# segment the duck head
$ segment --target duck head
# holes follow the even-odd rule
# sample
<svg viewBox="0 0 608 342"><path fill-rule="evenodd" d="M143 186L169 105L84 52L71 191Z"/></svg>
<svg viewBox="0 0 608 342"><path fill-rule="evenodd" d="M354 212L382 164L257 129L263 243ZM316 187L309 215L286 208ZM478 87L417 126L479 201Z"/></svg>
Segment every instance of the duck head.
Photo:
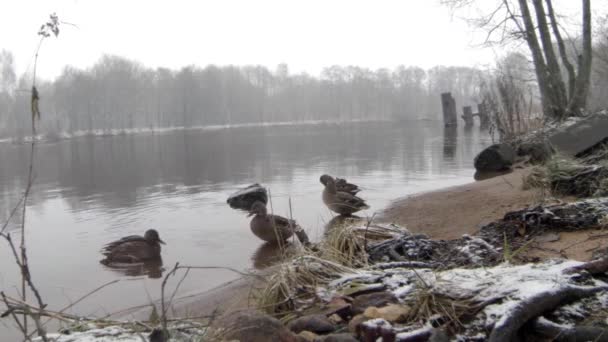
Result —
<svg viewBox="0 0 608 342"><path fill-rule="evenodd" d="M335 180L332 176L325 174L320 177L320 181L329 191L333 193L336 192L336 187Z"/></svg>
<svg viewBox="0 0 608 342"><path fill-rule="evenodd" d="M160 239L159 234L155 229L150 229L146 231L144 235L145 240L149 242L150 243L158 243L165 244L165 242Z"/></svg>
<svg viewBox="0 0 608 342"><path fill-rule="evenodd" d="M327 174L323 174L320 178L320 182L325 186L327 186L328 181L334 178Z"/></svg>
<svg viewBox="0 0 608 342"><path fill-rule="evenodd" d="M257 201L252 204L252 205L247 216L250 217L255 215L259 215L263 216L267 215L267 210L266 206L263 202Z"/></svg>

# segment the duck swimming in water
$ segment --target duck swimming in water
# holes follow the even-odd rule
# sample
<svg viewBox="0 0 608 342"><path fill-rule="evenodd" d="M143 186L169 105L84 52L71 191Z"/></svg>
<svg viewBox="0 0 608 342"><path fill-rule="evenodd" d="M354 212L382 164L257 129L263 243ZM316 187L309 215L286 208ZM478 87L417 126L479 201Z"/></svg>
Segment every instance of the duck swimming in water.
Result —
<svg viewBox="0 0 608 342"><path fill-rule="evenodd" d="M102 248L101 252L106 258L100 262L104 264L119 263L139 263L162 258L161 257L161 248L160 244L165 244L160 238L157 231L153 229L150 229L145 232L144 236L134 235L125 237L119 240L109 243Z"/></svg>
<svg viewBox="0 0 608 342"><path fill-rule="evenodd" d="M356 196L347 192L337 190L336 179L326 174L320 177L321 183L325 185L325 188L322 195L323 201L330 210L342 215L347 216L364 209L369 209L369 207L362 198Z"/></svg>

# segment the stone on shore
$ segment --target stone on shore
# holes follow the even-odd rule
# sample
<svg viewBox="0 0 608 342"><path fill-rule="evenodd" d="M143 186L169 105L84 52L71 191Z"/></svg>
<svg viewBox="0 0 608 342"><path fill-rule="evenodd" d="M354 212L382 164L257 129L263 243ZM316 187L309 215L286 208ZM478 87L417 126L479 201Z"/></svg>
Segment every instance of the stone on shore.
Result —
<svg viewBox="0 0 608 342"><path fill-rule="evenodd" d="M376 292L362 295L355 297L352 303L352 310L353 314L357 314L362 313L369 307L381 307L393 303L398 303L398 300L396 296L389 292L384 291L380 292Z"/></svg>
<svg viewBox="0 0 608 342"><path fill-rule="evenodd" d="M573 124L559 128L549 137L549 141L554 148L561 154L566 156L573 157L579 155L592 148L598 144L606 140L608 136L608 116L604 113L601 113L583 118Z"/></svg>
<svg viewBox="0 0 608 342"><path fill-rule="evenodd" d="M316 314L318 315L311 315L303 316L293 320L288 324L288 328L295 333L299 333L303 331L309 331L318 334L323 334L333 332L336 328L335 324L333 323L324 315Z"/></svg>
<svg viewBox="0 0 608 342"><path fill-rule="evenodd" d="M515 160L516 154L514 149L508 144L503 143L501 144L495 144L490 146L479 153L474 160L474 166L478 172L492 172L510 170Z"/></svg>
<svg viewBox="0 0 608 342"><path fill-rule="evenodd" d="M268 199L267 190L263 187L257 183L249 186L238 191L234 193L228 197L227 202L231 208L249 211L249 210L254 202L259 201L267 205Z"/></svg>
<svg viewBox="0 0 608 342"><path fill-rule="evenodd" d="M327 336L319 341L326 342L358 342L358 340L352 335L348 333L340 333L338 334L332 334Z"/></svg>
<svg viewBox="0 0 608 342"><path fill-rule="evenodd" d="M233 340L252 342L264 342L268 341L287 342L293 342L302 341L303 338L293 333L277 319L262 313L251 310L237 312L228 315L219 321L213 333L218 340L224 340L228 341Z"/></svg>

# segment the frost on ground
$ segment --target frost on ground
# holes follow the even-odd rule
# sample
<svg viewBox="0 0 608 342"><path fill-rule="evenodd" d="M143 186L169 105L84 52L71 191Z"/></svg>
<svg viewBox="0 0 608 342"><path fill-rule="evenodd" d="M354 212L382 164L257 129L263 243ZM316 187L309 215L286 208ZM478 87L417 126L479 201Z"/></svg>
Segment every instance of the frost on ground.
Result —
<svg viewBox="0 0 608 342"><path fill-rule="evenodd" d="M458 268L442 271L396 267L363 271L353 275L346 275L328 284L326 294L331 297L343 295L354 284L376 284L395 295L416 312L422 298L432 298L431 302L437 304L429 306L436 312L428 312L426 317L409 317L408 323L392 325L400 340L428 327L442 325L453 332L458 340L478 339L483 336L482 340L488 339L493 331L507 331L514 317L522 318L532 312L530 319L537 317L533 313L546 303L546 298L557 298L567 302L573 300L570 304L559 307L559 303L555 303L547 317L559 325L572 327L589 315L591 310L596 311L608 308L608 302L605 290L608 289L608 282L567 270L584 264L576 261L552 260L541 263L519 265L501 264L495 267L468 269ZM372 325L377 322L371 321L367 325ZM455 304L451 309L449 303Z"/></svg>
<svg viewBox="0 0 608 342"><path fill-rule="evenodd" d="M50 341L55 342L143 342L148 341L151 330L135 324L116 325L101 327L97 327L94 323L90 323L83 328L81 324L79 331L71 331L65 328L63 333L46 334ZM175 324L168 328L171 335L171 341L203 341L205 334L205 328L198 324L191 322L183 322L185 323ZM35 338L34 342L41 342L42 338Z"/></svg>

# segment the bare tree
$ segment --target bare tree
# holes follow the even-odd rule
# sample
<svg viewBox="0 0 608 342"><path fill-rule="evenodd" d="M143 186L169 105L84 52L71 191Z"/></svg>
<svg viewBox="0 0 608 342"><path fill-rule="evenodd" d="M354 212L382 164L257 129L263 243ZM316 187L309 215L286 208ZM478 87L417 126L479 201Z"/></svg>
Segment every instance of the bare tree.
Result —
<svg viewBox="0 0 608 342"><path fill-rule="evenodd" d="M486 43L498 43L502 44L512 41L524 40L527 44L534 64L543 111L546 116L560 120L570 116L582 114L586 107L587 96L588 98L592 55L591 16L590 0L581 0L582 18L582 51L578 58L576 71L567 54L558 20L554 8L552 0L500 0L492 10L485 10L481 18L476 18L471 22L487 31ZM466 6L473 6L478 0L442 0L442 3L451 6L456 9ZM562 66L566 70L568 77L568 88L564 82L561 70ZM559 55L554 51L557 44ZM489 3L483 2L484 7Z"/></svg>

